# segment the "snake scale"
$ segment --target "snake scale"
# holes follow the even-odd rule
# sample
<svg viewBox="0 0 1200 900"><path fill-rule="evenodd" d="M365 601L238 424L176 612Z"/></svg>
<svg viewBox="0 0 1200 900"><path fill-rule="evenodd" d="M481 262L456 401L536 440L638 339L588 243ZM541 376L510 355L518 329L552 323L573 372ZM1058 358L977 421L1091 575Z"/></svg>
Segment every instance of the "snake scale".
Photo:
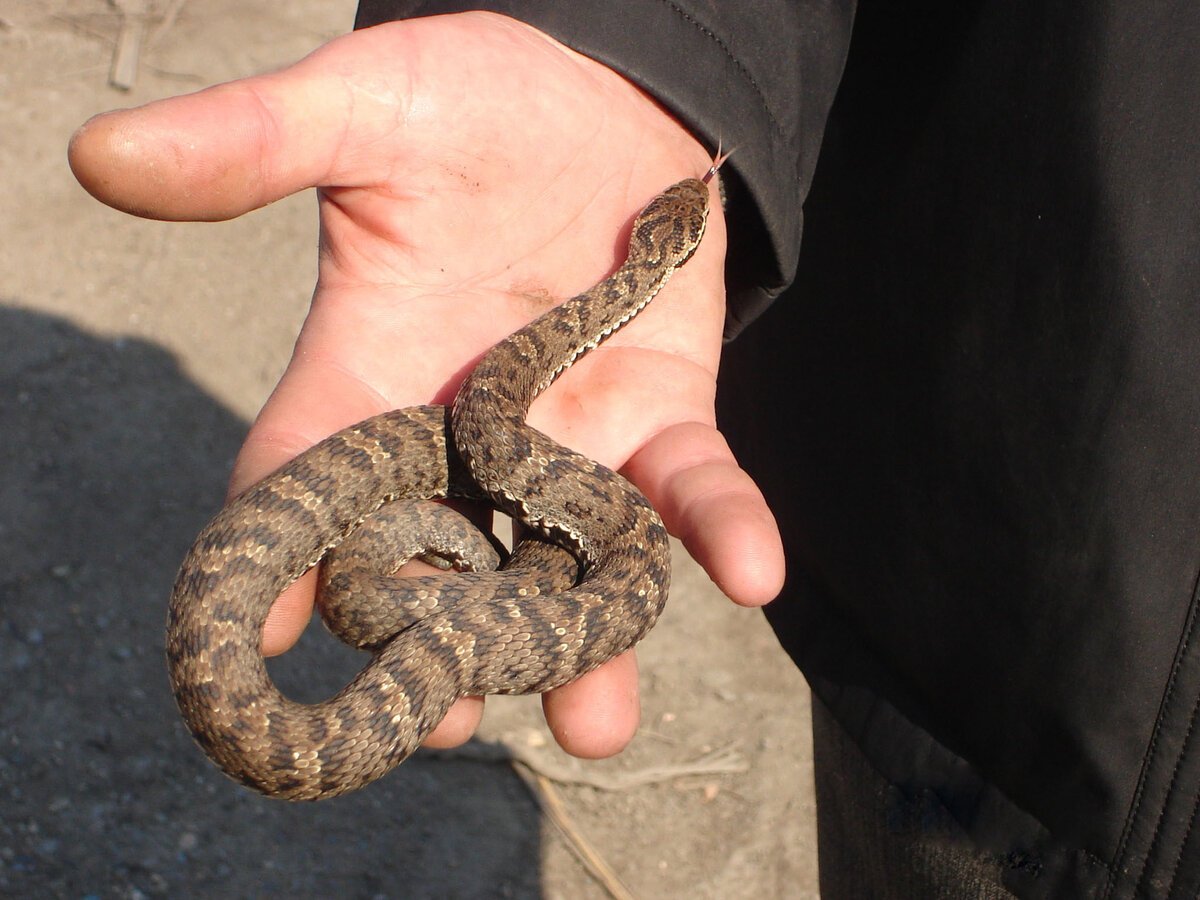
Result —
<svg viewBox="0 0 1200 900"><path fill-rule="evenodd" d="M198 745L231 777L270 796L296 800L325 798L360 788L406 759L461 695L534 692L561 686L633 646L654 624L666 598L670 576L668 537L660 519L643 495L618 474L558 444L524 423L530 403L569 366L635 316L690 257L703 236L712 168L704 179L685 179L654 198L633 223L627 259L612 276L543 315L489 350L466 379L451 407L418 406L377 415L327 438L236 498L200 533L181 566L171 597L167 637L168 671L179 708ZM324 703L302 704L285 698L271 682L259 647L268 608L282 590L345 540L341 558L324 564L323 590L348 589L352 596L340 603L322 600L323 616L375 655L350 684ZM357 572L360 559L377 551L355 548L358 526L389 502L449 497L485 499L545 540L521 543L503 571L386 579L387 574L413 555L434 555L465 569L495 564L489 545L464 553L435 541L424 547L392 547L374 571Z"/></svg>

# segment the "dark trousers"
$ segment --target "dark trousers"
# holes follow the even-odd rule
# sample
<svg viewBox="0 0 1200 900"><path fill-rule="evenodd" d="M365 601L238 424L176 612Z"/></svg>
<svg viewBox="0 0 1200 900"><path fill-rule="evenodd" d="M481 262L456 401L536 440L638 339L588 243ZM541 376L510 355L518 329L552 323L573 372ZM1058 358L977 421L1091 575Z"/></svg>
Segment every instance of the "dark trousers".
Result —
<svg viewBox="0 0 1200 900"><path fill-rule="evenodd" d="M945 810L933 802L921 803L892 785L876 771L822 703L814 697L812 713L818 813L821 900L1008 900L1014 896L1000 885L1001 864L978 851Z"/></svg>

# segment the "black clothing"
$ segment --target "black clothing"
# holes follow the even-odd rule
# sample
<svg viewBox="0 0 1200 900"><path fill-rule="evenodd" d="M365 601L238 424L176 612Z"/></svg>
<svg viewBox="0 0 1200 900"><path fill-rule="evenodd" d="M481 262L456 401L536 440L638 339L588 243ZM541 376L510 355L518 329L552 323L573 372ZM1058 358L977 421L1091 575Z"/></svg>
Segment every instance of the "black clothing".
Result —
<svg viewBox="0 0 1200 900"><path fill-rule="evenodd" d="M767 612L813 687L883 775L909 792L934 792L981 846L1009 859L1006 882L1019 896L1194 897L1200 895L1200 729L1200 651L1195 594L1200 561L1200 105L1200 5L1175 4L1150 15L1128 3L1001 2L960 4L935 19L903 4L863 4L806 213L806 235L795 292L728 349L723 401L730 439L778 512L791 565L787 599Z"/></svg>
<svg viewBox="0 0 1200 900"><path fill-rule="evenodd" d="M767 615L826 707L883 778L914 803L943 811L997 864L1009 889L1021 897L1190 898L1200 896L1200 649L1196 596L1200 543L1200 4L983 0L859 3L843 81L836 87L851 15L848 3L770 0L722 4L691 2L558 3L515 1L473 4L519 17L640 82L710 142L737 147L730 168L732 334L796 273L788 294L726 350L719 403L724 431L778 515L789 558L789 584ZM462 4L364 1L360 22L461 9ZM806 234L796 261L803 202Z"/></svg>
<svg viewBox="0 0 1200 900"><path fill-rule="evenodd" d="M821 900L1012 900L1013 895L1001 885L1005 859L976 850L962 827L931 792L909 794L883 777L815 695L812 706L812 720Z"/></svg>

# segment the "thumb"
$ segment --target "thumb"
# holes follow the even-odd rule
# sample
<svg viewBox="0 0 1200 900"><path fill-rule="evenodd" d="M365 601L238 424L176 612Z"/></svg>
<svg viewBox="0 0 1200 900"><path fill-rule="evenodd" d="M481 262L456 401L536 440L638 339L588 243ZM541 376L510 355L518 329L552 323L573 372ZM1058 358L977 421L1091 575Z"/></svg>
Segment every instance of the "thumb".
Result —
<svg viewBox="0 0 1200 900"><path fill-rule="evenodd" d="M351 136L359 144L372 139L371 121L392 131L403 118L403 97L392 91L378 92L364 105L348 76L351 54L360 58L357 33L338 38L288 68L133 108L96 115L72 136L68 153L69 163L80 184L101 202L128 213L155 219L215 221L232 218L298 191L346 177L336 169ZM403 84L401 55L396 54L388 61L397 84Z"/></svg>

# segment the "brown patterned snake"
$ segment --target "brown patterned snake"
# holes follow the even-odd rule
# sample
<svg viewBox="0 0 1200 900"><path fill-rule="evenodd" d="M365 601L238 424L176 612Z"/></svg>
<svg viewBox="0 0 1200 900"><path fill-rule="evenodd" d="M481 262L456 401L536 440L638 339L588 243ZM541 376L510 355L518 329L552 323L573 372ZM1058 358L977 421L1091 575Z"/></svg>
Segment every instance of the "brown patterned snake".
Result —
<svg viewBox="0 0 1200 900"><path fill-rule="evenodd" d="M183 563L171 597L167 641L169 673L180 710L199 745L228 775L272 797L313 800L355 790L388 771L412 753L457 698L469 694L541 692L565 684L636 644L654 624L665 600L670 577L667 531L646 499L622 477L549 439L524 423L529 404L571 364L635 316L692 254L705 232L708 176L682 181L655 198L634 222L627 261L609 278L540 317L490 350L466 379L451 409L429 406L392 411L361 422L322 441L238 497L202 531ZM281 592L384 504L397 498L428 499L449 496L484 498L529 528L568 549L578 562L579 581L558 548L532 542L521 546L505 572L395 579L385 587L377 574L324 573L328 588L358 580L346 608L326 616L346 620L358 643L378 648L375 656L350 684L328 701L308 706L288 700L273 686L260 653L260 634L270 605ZM391 613L382 635L369 620L385 606ZM455 560L455 552L434 541L428 551ZM389 573L404 560L379 563Z"/></svg>

